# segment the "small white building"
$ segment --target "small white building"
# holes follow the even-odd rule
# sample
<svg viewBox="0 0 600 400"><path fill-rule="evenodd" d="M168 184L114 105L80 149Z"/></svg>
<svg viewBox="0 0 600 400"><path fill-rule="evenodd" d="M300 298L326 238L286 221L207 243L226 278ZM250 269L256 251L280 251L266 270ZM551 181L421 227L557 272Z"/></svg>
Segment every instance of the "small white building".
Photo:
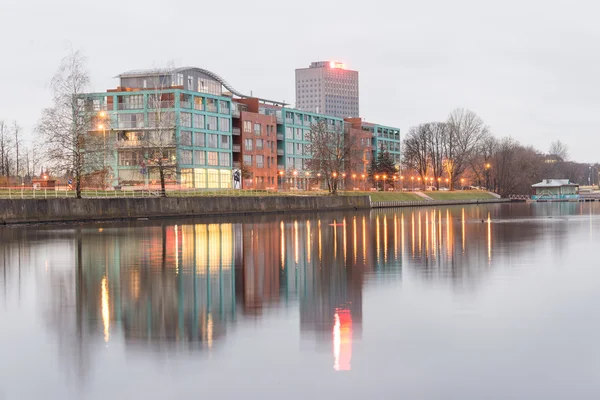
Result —
<svg viewBox="0 0 600 400"><path fill-rule="evenodd" d="M578 190L580 185L571 182L567 179L544 179L543 181L532 185L534 192L532 196L532 200L545 201L558 201L579 200Z"/></svg>

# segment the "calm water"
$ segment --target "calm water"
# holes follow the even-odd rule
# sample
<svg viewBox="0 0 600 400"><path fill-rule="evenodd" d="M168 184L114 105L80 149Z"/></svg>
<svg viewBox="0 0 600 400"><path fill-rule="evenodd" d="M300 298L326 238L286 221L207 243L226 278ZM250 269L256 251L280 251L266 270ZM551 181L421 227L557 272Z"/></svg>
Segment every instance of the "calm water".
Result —
<svg viewBox="0 0 600 400"><path fill-rule="evenodd" d="M564 204L500 205L234 218L196 221L192 219L122 223L0 228L0 399L149 399L192 398L331 399L356 398L460 399L597 399L600 394L600 204Z"/></svg>

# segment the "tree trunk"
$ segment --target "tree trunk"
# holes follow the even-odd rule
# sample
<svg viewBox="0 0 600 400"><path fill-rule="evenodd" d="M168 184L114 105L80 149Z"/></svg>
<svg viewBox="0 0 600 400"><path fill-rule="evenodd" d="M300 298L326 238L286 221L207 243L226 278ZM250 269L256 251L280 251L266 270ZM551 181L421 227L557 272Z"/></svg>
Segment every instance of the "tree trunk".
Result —
<svg viewBox="0 0 600 400"><path fill-rule="evenodd" d="M159 166L159 172L161 184L161 197L166 197L165 180L164 172L164 168L161 166Z"/></svg>
<svg viewBox="0 0 600 400"><path fill-rule="evenodd" d="M80 199L82 198L81 193L81 175L79 170L77 171L76 172L76 198Z"/></svg>

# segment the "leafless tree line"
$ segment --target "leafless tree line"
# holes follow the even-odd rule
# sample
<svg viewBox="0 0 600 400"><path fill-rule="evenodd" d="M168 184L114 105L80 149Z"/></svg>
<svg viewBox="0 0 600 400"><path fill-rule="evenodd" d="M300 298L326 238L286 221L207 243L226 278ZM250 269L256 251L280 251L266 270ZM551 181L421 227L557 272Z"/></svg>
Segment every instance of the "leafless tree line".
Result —
<svg viewBox="0 0 600 400"><path fill-rule="evenodd" d="M441 182L448 180L449 189L454 190L458 181L466 185L474 185L494 191L503 196L514 194L530 194L531 185L546 178L569 179L574 182L587 183L591 174L589 164L568 162L568 147L560 141L552 142L548 153L541 152L530 146L524 146L514 139L509 137L499 139L492 136L488 128L480 117L470 110L458 109L451 113L446 121L426 123L411 128L403 142L403 169L414 173L424 181L433 178L438 190Z"/></svg>
<svg viewBox="0 0 600 400"><path fill-rule="evenodd" d="M0 185L16 185L30 182L33 176L39 172L41 157L39 143L35 141L29 143L24 141L23 137L24 131L16 120L10 125L0 119Z"/></svg>

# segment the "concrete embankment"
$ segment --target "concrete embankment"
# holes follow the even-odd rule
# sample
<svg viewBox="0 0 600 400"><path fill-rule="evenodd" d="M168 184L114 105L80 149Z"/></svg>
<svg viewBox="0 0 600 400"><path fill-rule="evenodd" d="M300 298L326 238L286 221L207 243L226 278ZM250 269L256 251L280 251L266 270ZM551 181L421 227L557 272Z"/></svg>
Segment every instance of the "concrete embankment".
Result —
<svg viewBox="0 0 600 400"><path fill-rule="evenodd" d="M146 198L82 199L65 198L61 199L0 199L0 224L89 221L193 216L246 214L255 213L276 213L302 211L348 210L369 209L371 205L369 196L271 196L267 197L222 197Z"/></svg>

